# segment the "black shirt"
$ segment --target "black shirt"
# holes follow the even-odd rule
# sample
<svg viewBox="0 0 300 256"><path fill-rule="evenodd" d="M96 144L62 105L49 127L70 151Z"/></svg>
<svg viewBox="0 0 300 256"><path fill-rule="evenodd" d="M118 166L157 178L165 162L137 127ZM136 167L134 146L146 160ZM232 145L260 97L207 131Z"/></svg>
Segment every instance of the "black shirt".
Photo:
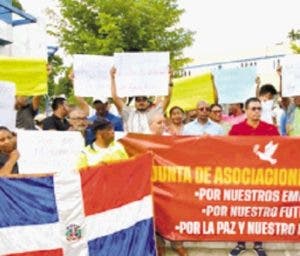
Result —
<svg viewBox="0 0 300 256"><path fill-rule="evenodd" d="M58 117L53 114L52 116L46 118L43 122L43 130L50 130L65 131L69 129L70 125L68 121L64 118L62 119Z"/></svg>
<svg viewBox="0 0 300 256"><path fill-rule="evenodd" d="M0 154L0 168L2 168L5 164L7 161L9 157L7 154L1 153ZM13 167L12 172L10 173L14 174L18 174L19 173L18 171L18 167L17 162Z"/></svg>

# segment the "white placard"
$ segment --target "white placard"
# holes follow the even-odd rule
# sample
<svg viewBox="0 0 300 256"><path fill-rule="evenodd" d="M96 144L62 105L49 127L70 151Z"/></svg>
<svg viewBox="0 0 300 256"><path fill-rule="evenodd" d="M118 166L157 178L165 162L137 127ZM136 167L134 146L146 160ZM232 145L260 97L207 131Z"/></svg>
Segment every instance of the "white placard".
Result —
<svg viewBox="0 0 300 256"><path fill-rule="evenodd" d="M11 130L15 130L16 126L16 114L17 112L13 109L1 109L0 107L0 126L4 126Z"/></svg>
<svg viewBox="0 0 300 256"><path fill-rule="evenodd" d="M300 54L295 54L297 55L289 55L284 57L282 61L282 96L287 97L295 96L299 96L300 94Z"/></svg>
<svg viewBox="0 0 300 256"><path fill-rule="evenodd" d="M10 82L0 81L0 126L5 126L10 129L15 129L16 123L16 112L14 108L15 102L15 84Z"/></svg>
<svg viewBox="0 0 300 256"><path fill-rule="evenodd" d="M129 96L160 96L168 94L169 70L169 52L141 52L139 53L115 53L115 65L117 69L116 77L117 91L118 96L122 97Z"/></svg>
<svg viewBox="0 0 300 256"><path fill-rule="evenodd" d="M108 56L92 55L74 55L74 94L77 96L98 98L109 97L111 96L110 75L110 70L114 64L113 57Z"/></svg>
<svg viewBox="0 0 300 256"><path fill-rule="evenodd" d="M18 161L19 169L19 173L24 174L50 173L74 170L79 157L80 152L84 146L84 140L82 136L79 132L71 131L73 132L51 131L32 131L18 130L17 137L17 144L20 154L20 158Z"/></svg>
<svg viewBox="0 0 300 256"><path fill-rule="evenodd" d="M16 91L14 83L4 81L0 81L0 108L11 107L13 107L15 103L15 91Z"/></svg>

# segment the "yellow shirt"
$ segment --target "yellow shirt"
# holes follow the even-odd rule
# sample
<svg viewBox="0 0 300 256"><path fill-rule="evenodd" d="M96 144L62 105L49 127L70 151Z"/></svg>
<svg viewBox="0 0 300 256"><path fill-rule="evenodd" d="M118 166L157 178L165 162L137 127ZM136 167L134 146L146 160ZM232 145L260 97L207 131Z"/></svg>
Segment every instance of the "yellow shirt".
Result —
<svg viewBox="0 0 300 256"><path fill-rule="evenodd" d="M128 159L128 156L122 144L119 143L114 141L106 148L102 148L98 146L94 143L91 145L86 146L81 152L80 155L79 160L77 164L77 167L80 171L80 169L85 167L99 165L97 164L104 163L109 163L124 159Z"/></svg>

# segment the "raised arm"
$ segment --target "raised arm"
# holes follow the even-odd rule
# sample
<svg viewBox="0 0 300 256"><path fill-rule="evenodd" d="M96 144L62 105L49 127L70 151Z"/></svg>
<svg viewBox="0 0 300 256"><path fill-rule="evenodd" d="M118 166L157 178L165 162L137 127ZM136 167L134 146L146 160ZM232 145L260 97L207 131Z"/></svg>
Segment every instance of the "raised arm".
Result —
<svg viewBox="0 0 300 256"><path fill-rule="evenodd" d="M32 107L34 111L37 111L39 107L40 103L41 96L34 96L32 99Z"/></svg>
<svg viewBox="0 0 300 256"><path fill-rule="evenodd" d="M281 98L282 96L282 67L280 64L276 69L277 74L279 77L279 90L278 94Z"/></svg>
<svg viewBox="0 0 300 256"><path fill-rule="evenodd" d="M257 76L255 80L256 85L256 89L255 94L258 99L259 97L259 92L260 88L261 80L259 76Z"/></svg>
<svg viewBox="0 0 300 256"><path fill-rule="evenodd" d="M83 97L75 96L78 104L78 107L87 115L85 116L89 116L90 109L88 104L84 98Z"/></svg>
<svg viewBox="0 0 300 256"><path fill-rule="evenodd" d="M84 98L79 96L74 95L77 101L77 103L80 109L88 116L89 116L90 112L89 114L90 109L88 104ZM73 69L71 69L68 75L68 78L71 82L72 86L74 86L74 74Z"/></svg>
<svg viewBox="0 0 300 256"><path fill-rule="evenodd" d="M117 96L116 83L115 79L116 71L117 71L115 67L112 67L110 71L111 83L111 92L112 98L114 103L117 108L118 112L121 113L123 108L125 104L121 98Z"/></svg>

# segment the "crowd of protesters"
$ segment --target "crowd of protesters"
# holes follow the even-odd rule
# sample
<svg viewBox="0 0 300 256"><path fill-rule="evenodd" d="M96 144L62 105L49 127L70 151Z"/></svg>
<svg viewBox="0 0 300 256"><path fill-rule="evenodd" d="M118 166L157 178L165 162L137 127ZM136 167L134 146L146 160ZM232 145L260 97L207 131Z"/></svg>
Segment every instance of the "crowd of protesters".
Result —
<svg viewBox="0 0 300 256"><path fill-rule="evenodd" d="M171 106L170 110L166 113L172 94L173 83L170 71L169 91L168 95L155 100L148 95L139 95L129 99L120 98L117 93L115 76L118 71L113 67L110 72L111 82L111 98L94 99L91 107L84 98L77 97L78 106L70 106L64 97L57 97L52 100L52 114L48 117L44 114L39 112L40 97L16 97L15 108L17 112L16 126L18 129L37 130L80 131L85 140L86 146L82 151L78 163L78 169L84 169L84 167L104 163L108 163L129 158L122 144L114 140L114 132L153 134L162 136L185 135L203 136L248 135L259 135L266 136L270 135L293 136L300 135L300 95L290 98L282 97L272 84L260 84L260 78L256 79L257 88L256 97L250 98L245 102L236 102L229 104L221 105L215 102L211 105L199 97L199 101L194 109L185 110L178 106ZM17 162L19 155L16 145L16 134L5 127L0 127L0 175L17 174L18 170ZM188 255L181 242L172 242L170 246L180 255ZM229 254L233 256L238 255L245 250L245 242L240 242ZM262 249L262 242L255 242L254 248L259 256L265 256L266 252ZM164 255L164 241L159 237L159 255ZM281 72L280 68L277 71L281 79ZM73 81L74 77L72 74L68 77Z"/></svg>

